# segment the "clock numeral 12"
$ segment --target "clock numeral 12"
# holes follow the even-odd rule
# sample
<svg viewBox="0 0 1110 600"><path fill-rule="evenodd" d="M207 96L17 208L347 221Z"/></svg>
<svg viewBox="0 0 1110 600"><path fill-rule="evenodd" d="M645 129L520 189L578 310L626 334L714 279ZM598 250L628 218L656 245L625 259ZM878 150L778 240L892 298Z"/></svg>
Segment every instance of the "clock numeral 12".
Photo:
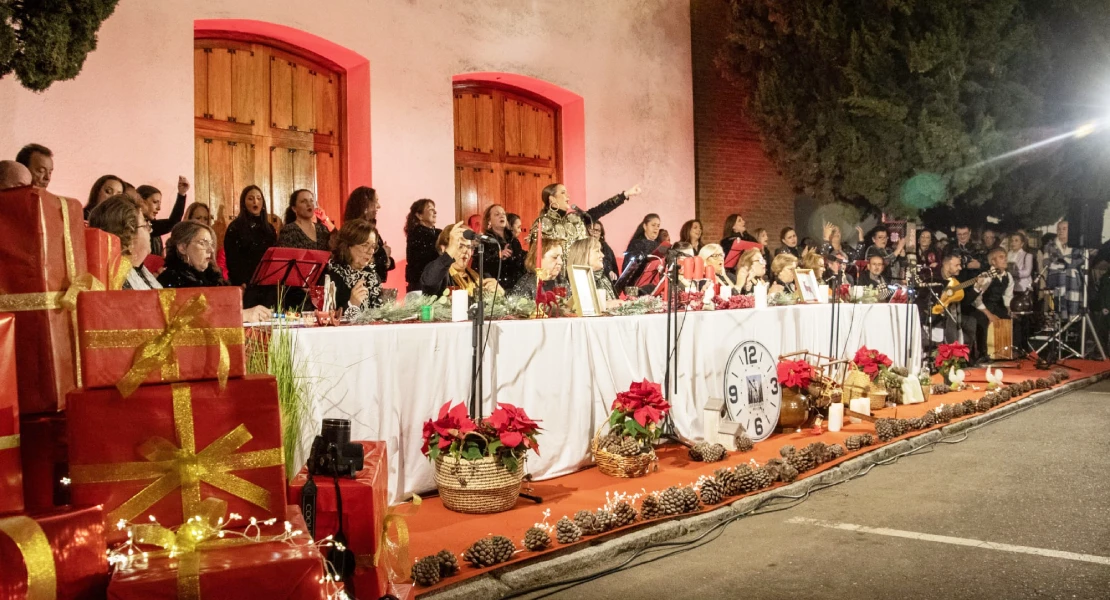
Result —
<svg viewBox="0 0 1110 600"><path fill-rule="evenodd" d="M757 359L757 349L753 346L749 346L745 348L745 355L743 361L744 363L749 365L755 363Z"/></svg>

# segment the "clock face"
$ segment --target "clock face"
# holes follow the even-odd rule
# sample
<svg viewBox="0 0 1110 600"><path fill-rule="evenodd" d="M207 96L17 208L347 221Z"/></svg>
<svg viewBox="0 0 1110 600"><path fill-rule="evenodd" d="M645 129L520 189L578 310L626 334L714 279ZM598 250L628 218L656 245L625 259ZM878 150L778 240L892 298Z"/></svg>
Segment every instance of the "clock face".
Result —
<svg viewBox="0 0 1110 600"><path fill-rule="evenodd" d="M781 391L777 375L777 360L760 342L746 341L738 345L732 352L726 364L724 379L724 395L727 413L730 419L741 424L749 438L755 443L769 437L777 425L781 404Z"/></svg>

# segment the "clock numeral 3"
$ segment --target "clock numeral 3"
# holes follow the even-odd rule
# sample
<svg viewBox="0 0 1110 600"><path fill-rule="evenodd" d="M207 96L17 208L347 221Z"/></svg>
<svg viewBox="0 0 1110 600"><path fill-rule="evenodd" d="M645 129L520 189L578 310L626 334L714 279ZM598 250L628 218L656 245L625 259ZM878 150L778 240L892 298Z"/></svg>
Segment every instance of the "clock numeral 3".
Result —
<svg viewBox="0 0 1110 600"><path fill-rule="evenodd" d="M771 381L772 391L770 392L774 395L779 394L779 383L777 378L772 378Z"/></svg>

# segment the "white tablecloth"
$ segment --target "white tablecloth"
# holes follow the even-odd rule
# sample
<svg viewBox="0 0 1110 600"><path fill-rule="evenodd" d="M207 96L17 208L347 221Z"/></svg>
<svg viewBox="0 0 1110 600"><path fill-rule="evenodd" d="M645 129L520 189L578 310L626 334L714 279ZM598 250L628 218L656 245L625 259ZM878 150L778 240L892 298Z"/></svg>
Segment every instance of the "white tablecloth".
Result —
<svg viewBox="0 0 1110 600"><path fill-rule="evenodd" d="M466 403L470 393L471 323L407 324L294 329L297 357L308 365L313 406L312 420L305 424L304 441L311 441L322 417L351 419L353 440L385 440L388 446L390 503L434 489L433 468L420 452L422 425L448 400ZM666 316L657 315L492 322L485 360L485 415L497 401L522 406L532 418L541 420L540 457L530 456L526 466L535 479L553 478L589 465L589 440L606 419L608 406L616 394L642 378L662 384L666 366ZM829 353L831 307L825 304L759 309L693 312L678 315L681 329L678 353L678 393L672 398L675 427L684 437L697 438L701 435L701 410L711 397L722 398L724 367L732 348L744 340L758 340L776 355L805 350ZM907 305L842 305L838 356L849 358L863 345L885 352L898 365L905 363ZM911 364L920 364L921 342L916 309L910 311Z"/></svg>

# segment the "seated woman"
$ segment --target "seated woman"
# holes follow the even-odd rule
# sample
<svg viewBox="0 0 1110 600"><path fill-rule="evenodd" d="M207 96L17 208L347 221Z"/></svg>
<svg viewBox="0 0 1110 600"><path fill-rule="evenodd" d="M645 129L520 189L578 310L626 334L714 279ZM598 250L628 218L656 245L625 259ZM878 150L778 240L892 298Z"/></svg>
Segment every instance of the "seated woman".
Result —
<svg viewBox="0 0 1110 600"><path fill-rule="evenodd" d="M121 289L138 290L162 289L162 286L155 277L143 264L150 252L150 225L137 202L130 197L121 193L98 202L89 214L89 225L119 237L123 256L129 261L132 267Z"/></svg>
<svg viewBox="0 0 1110 600"><path fill-rule="evenodd" d="M469 230L461 221L445 228L438 236L437 247L441 253L439 257L432 261L425 267L420 279L421 292L426 296L441 296L447 289L465 289L472 298L479 284L479 276L470 266L470 261L473 255L473 247L471 241L464 238L464 233ZM496 279L488 278L481 285L487 291L501 290Z"/></svg>
<svg viewBox="0 0 1110 600"><path fill-rule="evenodd" d="M588 237L577 241L571 245L567 260L568 266L577 266L581 265L590 267L594 278L596 289L605 293L607 308L611 306L621 304L609 279L605 274L604 265L604 255L601 247L601 243L597 238Z"/></svg>
<svg viewBox="0 0 1110 600"><path fill-rule="evenodd" d="M733 288L733 293L737 292L738 288L728 275L723 263L725 258L723 248L720 244L707 244L700 250L699 255L703 260L706 267L713 267L716 280L719 285Z"/></svg>
<svg viewBox="0 0 1110 600"><path fill-rule="evenodd" d="M519 280L510 293L510 295L535 299L538 282L542 280L544 291L552 291L556 286L556 281L563 269L563 248L559 240L553 239L543 239L542 244L544 251L538 271L536 265L537 244L533 244L529 249L525 263L526 274Z"/></svg>
<svg viewBox="0 0 1110 600"><path fill-rule="evenodd" d="M216 287L229 285L214 264L215 235L210 226L194 221L182 221L173 227L166 245L166 257L165 268L158 278L158 282L165 288ZM259 305L242 311L243 322L255 322L267 320L271 315L269 307Z"/></svg>
<svg viewBox="0 0 1110 600"><path fill-rule="evenodd" d="M636 231L630 240L625 253L626 262L635 255L650 255L658 249L662 242L660 238L661 222L659 215L654 213L648 213L637 227Z"/></svg>
<svg viewBox="0 0 1110 600"><path fill-rule="evenodd" d="M795 271L797 267L798 259L793 255L789 253L781 253L774 258L771 265L771 269L773 282L769 290L769 294L773 294L784 292L797 295L796 278Z"/></svg>
<svg viewBox="0 0 1110 600"><path fill-rule="evenodd" d="M825 261L822 255L813 250L805 250L799 264L800 268L812 270L818 282L823 283L825 274Z"/></svg>
<svg viewBox="0 0 1110 600"><path fill-rule="evenodd" d="M735 286L739 289L741 294L748 295L753 294L755 285L764 283L767 275L767 263L764 257L764 252L757 248L750 248L741 254L737 268Z"/></svg>
<svg viewBox="0 0 1110 600"><path fill-rule="evenodd" d="M382 302L382 288L375 269L374 256L378 249L379 239L376 231L370 222L361 218L346 221L337 233L335 246L325 272L330 277L336 288L335 299L336 308L343 311L344 318L353 319L363 310L380 306Z"/></svg>

